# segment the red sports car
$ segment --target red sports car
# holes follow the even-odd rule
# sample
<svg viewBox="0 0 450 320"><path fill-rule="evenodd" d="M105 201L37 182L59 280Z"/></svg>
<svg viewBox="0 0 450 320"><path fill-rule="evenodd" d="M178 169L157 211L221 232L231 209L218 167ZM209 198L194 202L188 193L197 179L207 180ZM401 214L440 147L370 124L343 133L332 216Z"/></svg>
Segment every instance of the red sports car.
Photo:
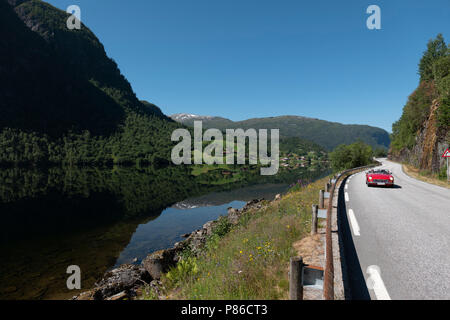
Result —
<svg viewBox="0 0 450 320"><path fill-rule="evenodd" d="M366 172L366 182L367 186L384 186L393 187L394 185L394 177L393 177L391 172L387 170L383 169L376 169Z"/></svg>

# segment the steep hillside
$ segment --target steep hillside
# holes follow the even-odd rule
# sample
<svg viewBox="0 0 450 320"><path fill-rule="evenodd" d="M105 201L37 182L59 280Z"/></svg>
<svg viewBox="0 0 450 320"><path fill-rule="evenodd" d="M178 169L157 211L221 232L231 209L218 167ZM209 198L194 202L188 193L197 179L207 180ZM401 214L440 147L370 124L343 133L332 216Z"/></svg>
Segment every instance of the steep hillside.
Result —
<svg viewBox="0 0 450 320"><path fill-rule="evenodd" d="M129 83L121 73L114 61L107 57L103 46L97 38L84 24L80 30L69 30L66 26L68 14L40 0L0 0L0 74L3 83L0 92L0 163L31 163L50 162L71 164L80 163L122 163L140 161L152 162L157 158L167 158L170 150L170 134L178 125L163 114L154 104L138 101Z"/></svg>
<svg viewBox="0 0 450 320"><path fill-rule="evenodd" d="M450 143L450 51L442 36L438 35L435 40L431 40L419 64L420 83L418 87L409 97L407 103L404 107L402 116L393 126L392 142L389 157L395 160L409 163L418 168L436 173L443 170L445 163L441 156Z"/></svg>
<svg viewBox="0 0 450 320"><path fill-rule="evenodd" d="M175 120L186 125L192 125L194 120L202 120L204 127L209 128L228 129L238 128L249 129L247 128L264 129L280 129L280 135L286 137L296 137L312 141L322 146L328 150L332 150L337 146L341 144L351 144L359 139L375 148L382 148L387 149L390 143L389 134L384 130L379 128L363 125L347 125L299 116L286 116L263 118L257 118L234 122L230 120L218 117L210 117L190 115L190 117L182 117L178 114L170 116Z"/></svg>

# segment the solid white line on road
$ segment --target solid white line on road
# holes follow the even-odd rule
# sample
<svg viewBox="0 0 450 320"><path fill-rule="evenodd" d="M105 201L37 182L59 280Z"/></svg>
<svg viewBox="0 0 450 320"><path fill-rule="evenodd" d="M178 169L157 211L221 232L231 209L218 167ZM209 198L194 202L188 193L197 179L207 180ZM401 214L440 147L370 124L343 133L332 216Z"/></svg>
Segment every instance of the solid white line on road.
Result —
<svg viewBox="0 0 450 320"><path fill-rule="evenodd" d="M346 191L348 188L348 182L345 186Z"/></svg>
<svg viewBox="0 0 450 320"><path fill-rule="evenodd" d="M372 265L367 268L366 272L369 274L369 278L367 280L367 285L369 289L373 289L376 297L377 297L377 300L391 300L391 299L385 286L380 274L380 270L378 266L374 265Z"/></svg>
<svg viewBox="0 0 450 320"><path fill-rule="evenodd" d="M349 197L348 192L345 192L345 201L348 202L349 201Z"/></svg>
<svg viewBox="0 0 450 320"><path fill-rule="evenodd" d="M348 215L349 215L351 227L352 227L353 233L356 236L360 236L360 230L359 225L354 214L353 210L351 209L349 209Z"/></svg>

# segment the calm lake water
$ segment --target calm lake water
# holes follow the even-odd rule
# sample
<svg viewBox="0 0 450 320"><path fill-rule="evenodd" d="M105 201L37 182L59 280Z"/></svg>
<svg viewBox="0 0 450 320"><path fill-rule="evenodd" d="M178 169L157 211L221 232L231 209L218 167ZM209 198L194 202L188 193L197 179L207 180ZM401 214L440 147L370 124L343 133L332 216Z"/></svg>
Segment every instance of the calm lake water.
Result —
<svg viewBox="0 0 450 320"><path fill-rule="evenodd" d="M207 222L218 218L222 215L226 215L229 207L240 209L249 201L258 198L273 199L276 194L285 192L288 188L287 184L261 184L229 191L210 193L200 197L190 198L176 204L164 210L160 216L154 220L138 226L131 239L129 244L121 253L115 265L116 266L126 263L132 263L136 257L139 263L151 252L170 247L175 243L184 239L182 235L186 234L198 229Z"/></svg>
<svg viewBox="0 0 450 320"><path fill-rule="evenodd" d="M53 168L44 170L6 169L0 171L0 213L2 218L0 242L0 299L66 299L76 295L78 291L69 291L65 284L68 276L65 271L69 265L79 265L82 273L82 290L90 289L107 270L124 263L131 263L136 257L139 264L148 253L166 248L183 239L182 235L198 229L205 223L227 213L227 207L241 208L246 202L256 198L274 199L275 194L287 191L289 184L303 176L312 180L327 173L321 172L309 173L305 172L280 178L242 183L225 186L206 186L198 183L179 169L170 168L156 171L149 169L72 169Z"/></svg>

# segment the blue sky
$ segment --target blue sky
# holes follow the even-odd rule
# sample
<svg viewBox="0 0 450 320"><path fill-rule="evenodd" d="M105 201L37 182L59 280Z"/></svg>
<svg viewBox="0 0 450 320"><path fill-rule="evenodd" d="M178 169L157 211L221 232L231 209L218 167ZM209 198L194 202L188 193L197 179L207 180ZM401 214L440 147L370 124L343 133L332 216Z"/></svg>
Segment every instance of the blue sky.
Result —
<svg viewBox="0 0 450 320"><path fill-rule="evenodd" d="M220 1L214 0L128 0L49 0L52 5L65 10L71 4L80 5L83 21L102 41L108 55L114 59L131 84L138 97L157 104L167 114L184 112L206 115L216 115L238 120L250 118L283 115L298 115L345 123L367 124L384 128L390 132L392 123L399 118L408 96L418 85L417 65L429 39L440 33L450 42L450 0L417 1L413 0L366 1L358 0L335 1L235 0ZM366 9L371 3L381 7L381 30L368 30L366 26Z"/></svg>

